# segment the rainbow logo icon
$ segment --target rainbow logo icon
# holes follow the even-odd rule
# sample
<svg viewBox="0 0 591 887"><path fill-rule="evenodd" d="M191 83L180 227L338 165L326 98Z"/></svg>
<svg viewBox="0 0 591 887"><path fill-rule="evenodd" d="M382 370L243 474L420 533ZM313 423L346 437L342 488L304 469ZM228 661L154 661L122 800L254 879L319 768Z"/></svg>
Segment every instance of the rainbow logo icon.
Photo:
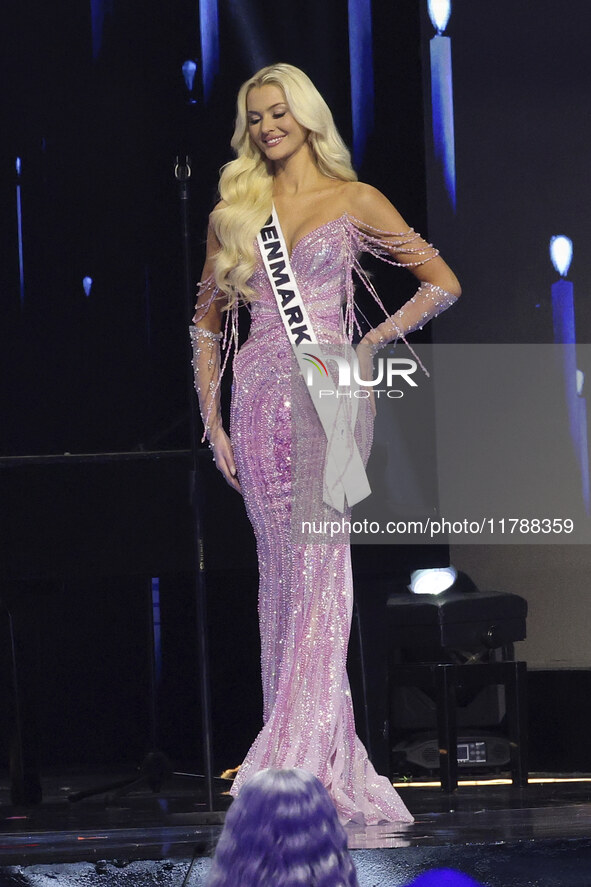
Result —
<svg viewBox="0 0 591 887"><path fill-rule="evenodd" d="M311 363L323 376L323 374L328 378L328 371L325 365L322 360L316 356L312 354L305 352L304 356L307 362Z"/></svg>

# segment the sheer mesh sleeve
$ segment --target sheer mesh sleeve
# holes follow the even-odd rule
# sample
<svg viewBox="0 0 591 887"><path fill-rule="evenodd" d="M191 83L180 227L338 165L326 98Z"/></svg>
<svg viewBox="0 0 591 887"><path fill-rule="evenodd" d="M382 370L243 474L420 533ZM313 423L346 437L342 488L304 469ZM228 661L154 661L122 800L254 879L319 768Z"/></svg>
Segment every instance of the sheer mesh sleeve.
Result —
<svg viewBox="0 0 591 887"><path fill-rule="evenodd" d="M422 329L423 325L449 307L457 300L458 296L447 291L440 287L428 282L422 281L414 296L409 300L396 312L375 328L380 338L375 344L378 348L398 338L403 338L408 334L418 329Z"/></svg>
<svg viewBox="0 0 591 887"><path fill-rule="evenodd" d="M236 310L227 311L223 332L215 332L202 325L215 300L222 296L212 276L198 284L196 309L192 325L189 329L193 355L194 386L198 396L200 411L204 427L202 442L206 439L211 440L212 435L222 426L220 398L220 385L232 348L236 346L238 336ZM222 361L222 349L226 352Z"/></svg>
<svg viewBox="0 0 591 887"><path fill-rule="evenodd" d="M220 381L220 341L222 337L222 333L215 333L198 326L191 326L190 333L193 355L194 384L198 397L200 410L204 428L204 434L202 440L210 438L211 433L221 426L221 415L219 391Z"/></svg>

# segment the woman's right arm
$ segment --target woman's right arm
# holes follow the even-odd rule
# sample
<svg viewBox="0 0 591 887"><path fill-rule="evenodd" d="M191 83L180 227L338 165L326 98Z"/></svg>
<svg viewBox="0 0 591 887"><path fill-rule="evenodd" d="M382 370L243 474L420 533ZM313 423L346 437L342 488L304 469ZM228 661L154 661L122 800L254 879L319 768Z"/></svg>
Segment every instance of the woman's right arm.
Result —
<svg viewBox="0 0 591 887"><path fill-rule="evenodd" d="M193 349L194 380L206 437L213 452L216 465L230 486L241 493L240 485L238 481L234 457L229 437L223 429L220 399L220 374L221 360L220 347L222 319L222 308L225 298L216 287L213 273L214 269L214 257L220 246L210 221L207 239L206 259L199 287L196 308L190 333Z"/></svg>

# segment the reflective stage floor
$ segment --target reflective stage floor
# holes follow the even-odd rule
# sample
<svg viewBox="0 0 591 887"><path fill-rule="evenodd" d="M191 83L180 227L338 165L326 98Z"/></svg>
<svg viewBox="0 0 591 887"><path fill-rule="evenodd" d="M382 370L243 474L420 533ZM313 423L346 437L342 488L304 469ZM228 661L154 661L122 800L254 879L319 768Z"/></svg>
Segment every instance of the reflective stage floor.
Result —
<svg viewBox="0 0 591 887"><path fill-rule="evenodd" d="M353 851L361 887L401 887L425 870L438 867L457 868L489 887L591 887L591 777L569 776L554 782L546 775L531 777L529 786L523 790L504 783L461 784L454 795L443 794L436 783L396 786L416 818L414 825L348 826L349 845ZM227 780L215 779L215 814L206 811L202 779L175 777L158 795L145 788L107 802L105 795L70 803L68 793L114 781L128 774L83 771L43 779L43 802L35 807L11 807L6 776L0 780L0 886L117 885L172 885L198 887L204 883L210 855L222 826L224 811L229 803Z"/></svg>

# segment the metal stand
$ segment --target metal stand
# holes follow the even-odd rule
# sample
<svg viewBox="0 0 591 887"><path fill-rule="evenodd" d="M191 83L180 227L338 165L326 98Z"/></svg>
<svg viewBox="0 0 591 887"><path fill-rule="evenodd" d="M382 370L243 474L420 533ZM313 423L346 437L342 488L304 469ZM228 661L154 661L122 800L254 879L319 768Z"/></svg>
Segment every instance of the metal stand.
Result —
<svg viewBox="0 0 591 887"><path fill-rule="evenodd" d="M31 749L31 739L26 740L24 701L20 680L15 628L12 609L9 602L0 598L0 606L6 610L8 634L8 646L10 662L10 676L13 730L11 740L9 765L10 779L10 793L11 803L16 806L33 806L42 802L42 790L35 756Z"/></svg>
<svg viewBox="0 0 591 887"><path fill-rule="evenodd" d="M197 633L197 641L205 786L207 809L210 814L214 812L213 772L212 759L212 732L209 660L207 638L206 575L203 526L201 516L203 512L203 495L200 481L197 451L199 435L198 430L199 424L192 374L190 374L190 424L193 465L191 482L195 545L194 550L195 598ZM151 737L154 750L147 755L135 776L118 782L82 791L68 796L70 801L75 802L98 794L111 793L108 798L115 799L142 785L146 785L156 792L160 791L162 784L173 776L200 778L198 774L174 772L166 755L156 749L157 733L157 718L156 701L157 691L154 632L150 629L151 675ZM178 185L181 214L181 231L183 252L184 286L188 317L193 314L194 286L191 263L189 212L189 180L191 176L190 158L186 157L181 160L176 157L174 172Z"/></svg>
<svg viewBox="0 0 591 887"><path fill-rule="evenodd" d="M193 377L191 372L189 376L191 449L193 456L192 487L192 500L195 535L195 594L197 626L198 657L202 719L203 748L206 790L209 810L213 811L212 738L209 662L206 627L207 621L206 602L207 598L205 553L202 517L203 511L203 486L200 481L197 451L199 438L198 430L199 424L197 409L197 400L193 390ZM192 271L189 214L189 182L191 175L190 157L176 158L174 172L178 185L181 214L181 228L183 251L184 284L187 307L187 316L192 317L194 308L195 288Z"/></svg>

